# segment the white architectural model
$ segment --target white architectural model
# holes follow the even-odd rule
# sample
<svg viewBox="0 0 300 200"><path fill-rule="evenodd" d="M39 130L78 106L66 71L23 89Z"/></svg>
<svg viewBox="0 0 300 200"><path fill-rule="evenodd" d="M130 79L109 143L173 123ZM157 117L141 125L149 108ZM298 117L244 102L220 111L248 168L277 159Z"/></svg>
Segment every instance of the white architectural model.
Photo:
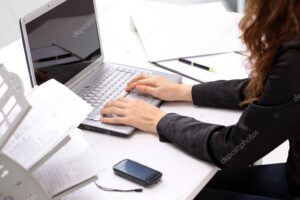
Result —
<svg viewBox="0 0 300 200"><path fill-rule="evenodd" d="M7 71L3 65L0 65L0 200L58 200L79 189L97 180L96 175L101 167L95 154L81 135L81 131L76 128L92 110L90 106L67 88L54 80L51 80L38 87L35 87L25 99L24 94L23 84L17 75Z"/></svg>

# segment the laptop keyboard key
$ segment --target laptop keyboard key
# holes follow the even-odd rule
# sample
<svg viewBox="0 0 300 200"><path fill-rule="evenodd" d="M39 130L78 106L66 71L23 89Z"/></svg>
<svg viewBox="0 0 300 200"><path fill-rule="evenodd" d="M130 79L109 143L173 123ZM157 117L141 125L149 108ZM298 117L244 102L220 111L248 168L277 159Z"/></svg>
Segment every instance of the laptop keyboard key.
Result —
<svg viewBox="0 0 300 200"><path fill-rule="evenodd" d="M80 92L80 96L92 106L94 107L94 110L89 114L87 118L93 120L99 121L100 117L101 117L100 113L100 109L106 104L111 101L121 97L124 97L129 94L125 90L128 81L129 81L135 76L141 73L141 71L121 67L117 67L112 70L109 74L99 77L95 82L91 84L93 87L87 87L82 91ZM141 97L141 95L131 95L131 93L128 95L133 97L141 99L151 103L152 97Z"/></svg>

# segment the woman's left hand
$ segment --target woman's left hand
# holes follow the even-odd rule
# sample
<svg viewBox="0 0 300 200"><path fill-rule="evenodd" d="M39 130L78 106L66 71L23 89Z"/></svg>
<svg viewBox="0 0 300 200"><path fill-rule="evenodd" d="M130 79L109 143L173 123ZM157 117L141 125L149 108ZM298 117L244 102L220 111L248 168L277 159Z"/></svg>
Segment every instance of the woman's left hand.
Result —
<svg viewBox="0 0 300 200"><path fill-rule="evenodd" d="M109 124L120 124L132 126L144 131L153 133L157 133L157 124L166 114L158 108L141 100L124 98L122 98L111 102L106 105L100 112L104 117L99 120L102 122ZM118 115L113 117L105 117L107 115Z"/></svg>

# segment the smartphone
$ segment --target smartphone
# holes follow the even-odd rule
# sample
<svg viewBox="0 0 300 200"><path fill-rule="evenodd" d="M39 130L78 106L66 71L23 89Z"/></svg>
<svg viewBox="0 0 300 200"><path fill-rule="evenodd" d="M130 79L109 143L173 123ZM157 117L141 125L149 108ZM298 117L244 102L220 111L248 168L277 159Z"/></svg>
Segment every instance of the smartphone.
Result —
<svg viewBox="0 0 300 200"><path fill-rule="evenodd" d="M161 179L162 175L162 173L149 167L128 159L125 159L116 164L113 168L115 174L134 182L143 186L148 187L156 183Z"/></svg>

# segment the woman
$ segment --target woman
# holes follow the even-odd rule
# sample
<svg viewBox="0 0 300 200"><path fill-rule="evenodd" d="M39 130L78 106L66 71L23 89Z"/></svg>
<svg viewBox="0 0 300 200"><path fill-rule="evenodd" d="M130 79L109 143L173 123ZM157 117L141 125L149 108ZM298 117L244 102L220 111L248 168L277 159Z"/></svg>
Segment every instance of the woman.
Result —
<svg viewBox="0 0 300 200"><path fill-rule="evenodd" d="M184 101L193 102L195 105L231 109L242 109L243 113L236 125L226 127L219 125L204 123L191 118L171 113L167 114L157 108L142 101L126 99L120 99L109 103L102 109L101 114L116 114L120 116L115 118L101 118L102 122L113 124L124 124L133 126L145 131L157 133L161 140L171 142L197 158L213 163L223 169L210 182L197 198L206 199L264 199L288 199L291 194L297 196L300 192L300 75L300 0L279 0L273 1L249 0L245 15L240 25L243 32L242 38L246 45L250 54L249 60L252 65L252 71L249 79L242 80L218 81L192 86L176 84L160 77L153 77L145 75L140 75L128 83L127 91L135 89L166 101ZM287 164L253 167L247 167L270 152L286 140L290 141L290 149Z"/></svg>

